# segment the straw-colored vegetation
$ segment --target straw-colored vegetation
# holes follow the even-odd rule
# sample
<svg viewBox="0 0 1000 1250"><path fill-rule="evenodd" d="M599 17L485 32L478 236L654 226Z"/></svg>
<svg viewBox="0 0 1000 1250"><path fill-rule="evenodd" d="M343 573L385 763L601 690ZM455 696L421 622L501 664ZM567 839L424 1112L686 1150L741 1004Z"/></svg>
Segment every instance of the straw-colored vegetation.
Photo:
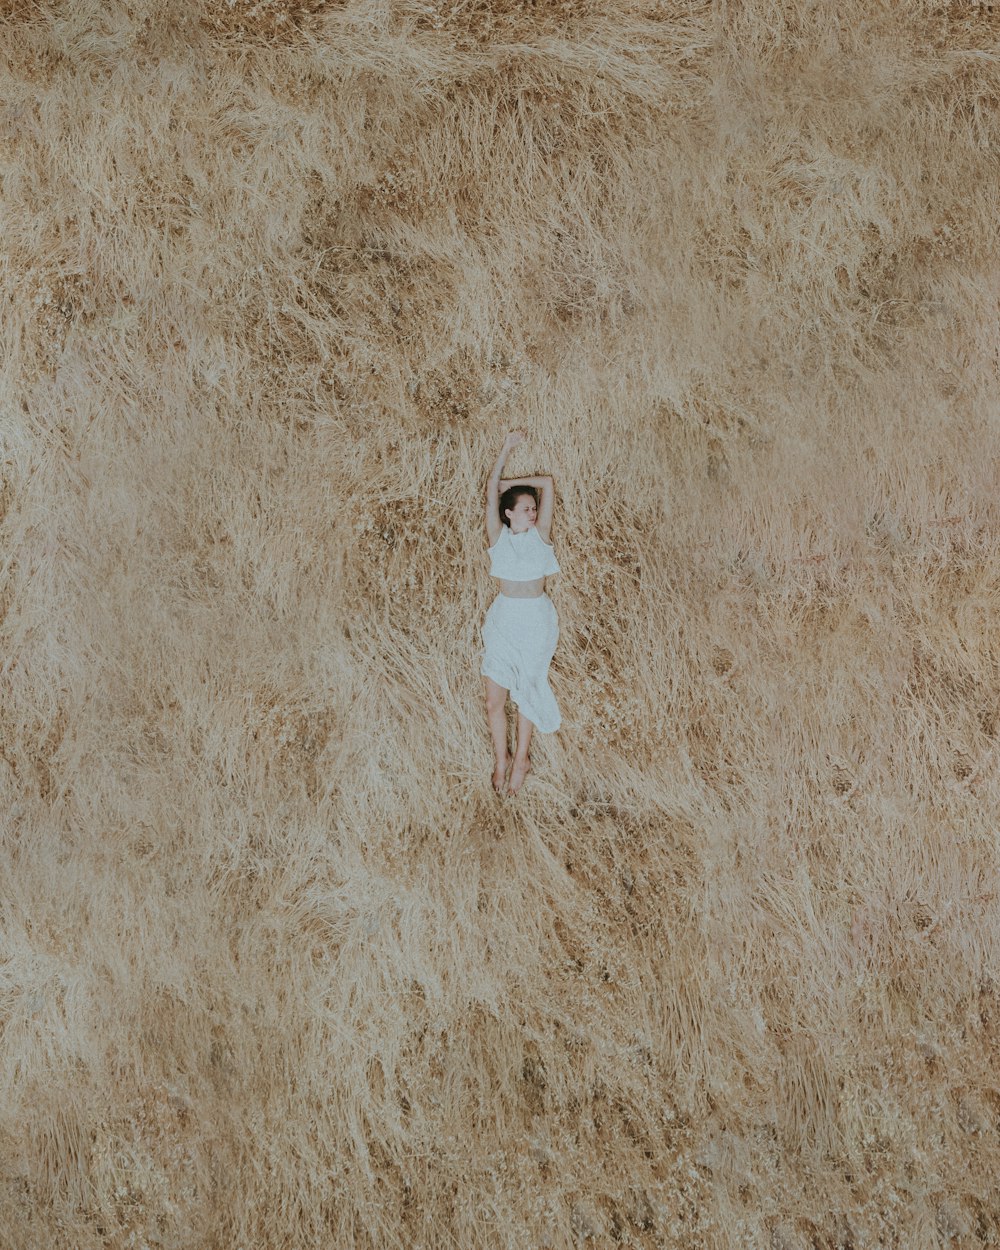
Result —
<svg viewBox="0 0 1000 1250"><path fill-rule="evenodd" d="M997 523L1000 8L970 3L597 0L17 1L2 15L2 717L0 1242L5 1250L659 1248L846 1250L1000 1245L999 528ZM479 668L481 623L492 596L482 511L487 476L507 429L530 431L506 471L554 475L559 575L548 583L563 631L550 674L565 724L532 742L533 771L517 798L497 799Z"/></svg>

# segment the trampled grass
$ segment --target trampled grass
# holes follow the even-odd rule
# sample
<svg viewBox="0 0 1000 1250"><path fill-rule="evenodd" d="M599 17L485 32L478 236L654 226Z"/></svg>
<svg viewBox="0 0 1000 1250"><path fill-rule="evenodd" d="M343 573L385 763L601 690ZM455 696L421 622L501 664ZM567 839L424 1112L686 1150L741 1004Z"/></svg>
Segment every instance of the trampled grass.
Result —
<svg viewBox="0 0 1000 1250"><path fill-rule="evenodd" d="M580 1247L795 1250L996 1246L1000 1240L1000 993L997 822L1000 685L997 478L1000 9L988 4L481 0L67 4L20 1L4 8L2 397L0 991L0 1244L13 1250ZM480 672L480 626L492 596L482 510L487 475L508 428L529 430L506 472L554 475L559 644L550 672L564 727L532 741L533 771L516 799L496 799Z"/></svg>

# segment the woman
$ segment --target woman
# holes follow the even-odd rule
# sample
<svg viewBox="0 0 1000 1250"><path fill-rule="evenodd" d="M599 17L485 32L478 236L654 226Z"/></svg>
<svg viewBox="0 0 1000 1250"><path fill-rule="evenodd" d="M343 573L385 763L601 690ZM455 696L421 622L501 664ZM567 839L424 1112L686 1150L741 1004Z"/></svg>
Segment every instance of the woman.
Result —
<svg viewBox="0 0 1000 1250"><path fill-rule="evenodd" d="M517 794L530 768L528 750L533 727L544 733L554 733L561 725L560 712L548 680L548 671L560 631L556 611L545 590L545 576L561 571L549 539L554 505L554 485L550 476L504 480L500 477L508 454L526 438L525 431L509 432L488 482L485 515L491 574L499 580L500 592L487 613L481 632L485 650L480 671L485 683L486 714L497 757L492 786L500 796L508 791L506 775L510 765L509 793ZM517 744L512 761L508 753L505 707L508 691L518 707Z"/></svg>

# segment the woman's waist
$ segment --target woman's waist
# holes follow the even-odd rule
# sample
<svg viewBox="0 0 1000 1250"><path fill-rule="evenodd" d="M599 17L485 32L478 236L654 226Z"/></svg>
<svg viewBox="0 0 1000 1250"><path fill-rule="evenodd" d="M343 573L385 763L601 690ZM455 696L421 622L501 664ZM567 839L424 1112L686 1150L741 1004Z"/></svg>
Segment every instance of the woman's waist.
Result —
<svg viewBox="0 0 1000 1250"><path fill-rule="evenodd" d="M507 598L527 599L542 597L545 593L545 576L534 579L522 581L498 578L501 595Z"/></svg>

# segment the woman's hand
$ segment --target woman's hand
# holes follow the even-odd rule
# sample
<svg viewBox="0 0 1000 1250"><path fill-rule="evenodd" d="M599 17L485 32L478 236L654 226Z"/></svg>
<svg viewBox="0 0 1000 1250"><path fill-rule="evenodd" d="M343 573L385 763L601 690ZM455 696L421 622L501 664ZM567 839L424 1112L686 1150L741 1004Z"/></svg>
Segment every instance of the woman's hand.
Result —
<svg viewBox="0 0 1000 1250"><path fill-rule="evenodd" d="M526 431L522 430L516 430L508 433L505 440L504 445L505 450L510 451L516 447L525 440L527 436Z"/></svg>

